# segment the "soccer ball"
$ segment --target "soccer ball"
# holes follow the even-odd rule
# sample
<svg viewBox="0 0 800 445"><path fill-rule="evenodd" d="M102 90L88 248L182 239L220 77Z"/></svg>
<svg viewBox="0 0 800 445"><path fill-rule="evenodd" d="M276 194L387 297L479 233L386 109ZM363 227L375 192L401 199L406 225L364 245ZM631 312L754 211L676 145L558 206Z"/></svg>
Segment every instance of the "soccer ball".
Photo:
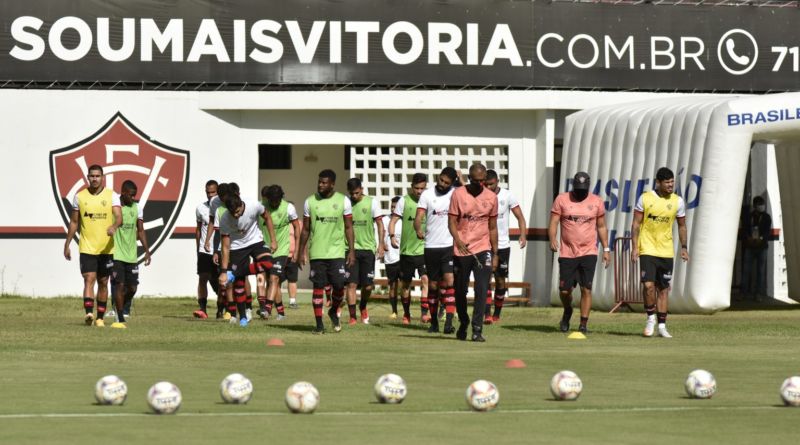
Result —
<svg viewBox="0 0 800 445"><path fill-rule="evenodd" d="M796 407L800 406L800 376L793 376L786 379L781 386L780 393L782 399L785 405Z"/></svg>
<svg viewBox="0 0 800 445"><path fill-rule="evenodd" d="M122 405L126 399L127 395L127 386L125 382L115 375L107 375L98 380L95 386L95 397L98 403L104 405Z"/></svg>
<svg viewBox="0 0 800 445"><path fill-rule="evenodd" d="M476 411L489 411L495 408L499 401L499 392L497 388L493 383L486 380L477 380L469 385L466 391L466 401L470 408Z"/></svg>
<svg viewBox="0 0 800 445"><path fill-rule="evenodd" d="M582 391L582 382L578 375L572 371L568 370L562 370L557 373L551 378L550 385L550 390L555 399L558 400L574 401L579 397Z"/></svg>
<svg viewBox="0 0 800 445"><path fill-rule="evenodd" d="M318 390L310 383L302 381L295 383L288 388L285 395L285 402L289 410L294 413L299 413L308 414L313 413L318 406L320 398Z"/></svg>
<svg viewBox="0 0 800 445"><path fill-rule="evenodd" d="M712 374L705 370L698 369L689 373L689 374L685 382L685 389L688 396L692 398L707 399L712 397L715 393L717 389L716 380Z"/></svg>
<svg viewBox="0 0 800 445"><path fill-rule="evenodd" d="M224 402L234 404L245 404L251 399L253 391L253 386L251 381L243 375L238 373L234 373L229 375L222 380L220 387L221 396Z"/></svg>
<svg viewBox="0 0 800 445"><path fill-rule="evenodd" d="M148 406L157 414L172 414L178 410L182 401L182 396L178 387L170 382L162 381L155 384L148 390L147 397Z"/></svg>
<svg viewBox="0 0 800 445"><path fill-rule="evenodd" d="M407 394L407 387L405 382L399 375L389 373L391 374L385 374L379 377L374 386L375 396L380 403L398 404L403 401Z"/></svg>

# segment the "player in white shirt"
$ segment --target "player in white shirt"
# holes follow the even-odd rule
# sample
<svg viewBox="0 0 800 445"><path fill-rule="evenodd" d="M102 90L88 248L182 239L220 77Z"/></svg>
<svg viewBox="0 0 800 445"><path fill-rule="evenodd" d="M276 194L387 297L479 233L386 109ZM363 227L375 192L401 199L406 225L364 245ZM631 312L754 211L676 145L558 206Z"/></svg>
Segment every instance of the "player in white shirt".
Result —
<svg viewBox="0 0 800 445"><path fill-rule="evenodd" d="M455 311L455 302L453 266L453 238L449 230L449 214L450 204L457 176L456 170L451 167L445 167L439 175L435 186L423 192L418 202L414 226L417 237L425 241L424 255L429 284L427 297L429 309L432 315L429 333L439 333L439 326L437 314L440 296L446 308L445 334L450 334L455 332L452 322ZM425 228L421 227L425 219Z"/></svg>
<svg viewBox="0 0 800 445"><path fill-rule="evenodd" d="M270 252L277 248L274 226L270 214L260 202L255 200L243 202L237 194L229 195L224 203L228 210L220 217L221 253L219 283L221 287L225 287L229 281L233 281L233 292L239 314L239 323L243 328L248 325L249 319L246 313L247 308L245 284L247 275L254 274L262 275L258 282L266 283L266 274L271 269L272 265ZM264 244L263 236L258 224L258 217L264 218L271 241L269 250ZM262 289L259 289L259 295L262 295ZM251 258L256 262L250 263Z"/></svg>
<svg viewBox="0 0 800 445"><path fill-rule="evenodd" d="M392 245L389 233L389 224L391 220L391 215L394 214L398 201L403 198L400 196L395 196L391 201L389 215L385 215L382 219L385 234L384 245L385 252L383 259L389 290L389 299L392 311L390 318L397 319L397 287L400 276L400 249ZM402 230L402 226L398 226L395 230ZM402 225L402 220L397 223Z"/></svg>
<svg viewBox="0 0 800 445"><path fill-rule="evenodd" d="M487 307L492 303L492 292L490 288L487 297L487 306L484 324L490 324L499 320L507 290L505 286L508 278L510 253L510 239L509 232L510 214L514 215L517 221L520 232L519 239L519 248L525 248L527 243L526 239L527 229L526 221L518 201L507 189L500 188L498 184L499 180L496 171L488 169L484 186L497 194L498 202L497 228L498 234L498 254L499 264L494 276L495 281L494 310L491 316Z"/></svg>
<svg viewBox="0 0 800 445"><path fill-rule="evenodd" d="M211 217L210 201L217 196L218 184L215 180L209 180L205 186L206 200L199 204L196 209L196 227L195 234L197 258L197 264L198 286L197 293L199 309L193 312L194 317L201 319L207 319L207 302L208 294L207 285L210 284L214 293L219 293L219 289L217 277L217 267L213 258L213 250L205 250L207 236L209 232ZM217 318L222 318L224 310L224 295L217 299Z"/></svg>

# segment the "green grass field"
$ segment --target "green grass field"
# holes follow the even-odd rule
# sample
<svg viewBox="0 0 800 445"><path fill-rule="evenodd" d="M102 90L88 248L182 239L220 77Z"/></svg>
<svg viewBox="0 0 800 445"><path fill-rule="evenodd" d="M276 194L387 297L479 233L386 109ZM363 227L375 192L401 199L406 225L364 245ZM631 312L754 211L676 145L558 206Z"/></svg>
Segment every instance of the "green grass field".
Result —
<svg viewBox="0 0 800 445"><path fill-rule="evenodd" d="M556 329L561 310L546 308L506 308L501 324L485 328L487 343L458 342L452 337L428 334L422 325L405 326L388 320L388 305L377 303L371 308L371 325L346 326L341 333L311 336L312 312L308 305L289 311L283 322L257 320L246 329L213 320L197 321L190 318L195 305L191 299L138 299L127 331L84 327L80 299L31 299L4 297L0 299L0 444L83 443L313 443L318 444L503 443L612 444L790 443L797 439L800 409L782 407L777 389L785 377L800 374L800 310L731 311L709 316L670 316L671 340L641 336L642 314L592 314L588 340L569 340ZM184 402L177 416L149 415L144 393L157 380L168 380L180 386ZM298 379L313 382L322 394L319 409L312 415L290 415L282 402L285 389ZM501 404L491 413L473 413L465 406L464 393L469 383L482 377L497 384ZM117 374L127 382L130 394L123 407L96 406L93 397L94 381L106 374ZM390 371L405 378L410 394L402 405L376 404L371 389L377 376ZM218 390L222 377L238 371L252 379L256 391L249 405L223 405ZM585 390L577 402L556 402L548 392L549 377L562 368L576 371L583 380ZM686 374L697 367L713 372L720 388L712 400L687 399L682 387ZM528 364L525 369L506 369L505 361L516 358ZM282 338L285 347L267 347L269 338Z"/></svg>

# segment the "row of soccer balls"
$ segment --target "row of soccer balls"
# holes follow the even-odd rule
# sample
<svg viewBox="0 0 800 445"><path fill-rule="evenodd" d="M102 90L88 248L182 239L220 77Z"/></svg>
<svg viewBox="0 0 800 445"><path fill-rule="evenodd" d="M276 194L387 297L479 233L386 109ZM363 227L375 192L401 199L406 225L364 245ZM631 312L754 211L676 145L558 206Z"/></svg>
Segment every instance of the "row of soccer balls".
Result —
<svg viewBox="0 0 800 445"><path fill-rule="evenodd" d="M169 414L177 411L183 401L179 387L169 382L162 381L155 384L147 392L147 403L156 414ZM285 395L286 406L292 413L313 413L318 406L320 398L318 390L309 382L296 382L288 388ZM493 383L486 380L477 380L469 385L466 391L466 401L469 407L476 411L488 411L494 409L499 401L499 391ZM234 373L221 380L220 393L224 402L234 404L245 404L251 399L253 392L253 383L242 374ZM408 393L405 381L397 374L384 374L378 378L374 386L374 393L379 403L397 404L402 402ZM580 397L583 387L581 379L573 371L565 370L557 373L551 379L550 390L555 399L572 401ZM97 383L95 389L95 397L98 403L108 405L121 405L127 399L127 386L119 377L112 375L101 378ZM717 386L714 376L708 371L700 369L690 372L685 381L685 390L689 397L703 399L711 398L715 394ZM800 406L800 376L794 376L786 379L780 387L780 396L787 406Z"/></svg>

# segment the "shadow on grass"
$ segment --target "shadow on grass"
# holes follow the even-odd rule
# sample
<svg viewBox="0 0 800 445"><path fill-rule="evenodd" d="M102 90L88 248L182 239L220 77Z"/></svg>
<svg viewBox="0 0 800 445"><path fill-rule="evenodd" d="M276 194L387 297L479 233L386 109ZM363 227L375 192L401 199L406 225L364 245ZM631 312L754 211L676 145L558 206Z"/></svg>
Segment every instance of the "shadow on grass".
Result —
<svg viewBox="0 0 800 445"><path fill-rule="evenodd" d="M397 337L408 338L423 339L428 340L451 341L458 341L458 339L453 336L444 336L440 334L415 335L406 334L401 334Z"/></svg>
<svg viewBox="0 0 800 445"><path fill-rule="evenodd" d="M253 327L264 327L297 332L306 332L311 333L315 326L311 324L292 324L275 323L271 324L257 324ZM333 328L329 324L326 328L326 333L333 333Z"/></svg>
<svg viewBox="0 0 800 445"><path fill-rule="evenodd" d="M615 336L624 336L643 337L642 333L640 332L622 331L594 331L591 333L598 333Z"/></svg>
<svg viewBox="0 0 800 445"><path fill-rule="evenodd" d="M800 310L800 305L796 304L791 304L776 300L771 299L761 302L731 300L731 306L726 311L738 312L749 311L777 311L796 310Z"/></svg>
<svg viewBox="0 0 800 445"><path fill-rule="evenodd" d="M514 331L537 332L548 333L561 333L558 327L549 325L500 325L499 327L503 329Z"/></svg>
<svg viewBox="0 0 800 445"><path fill-rule="evenodd" d="M426 325L410 324L406 325L402 324L389 324L385 326L387 326L400 329L416 331L423 331L427 332L428 326Z"/></svg>

